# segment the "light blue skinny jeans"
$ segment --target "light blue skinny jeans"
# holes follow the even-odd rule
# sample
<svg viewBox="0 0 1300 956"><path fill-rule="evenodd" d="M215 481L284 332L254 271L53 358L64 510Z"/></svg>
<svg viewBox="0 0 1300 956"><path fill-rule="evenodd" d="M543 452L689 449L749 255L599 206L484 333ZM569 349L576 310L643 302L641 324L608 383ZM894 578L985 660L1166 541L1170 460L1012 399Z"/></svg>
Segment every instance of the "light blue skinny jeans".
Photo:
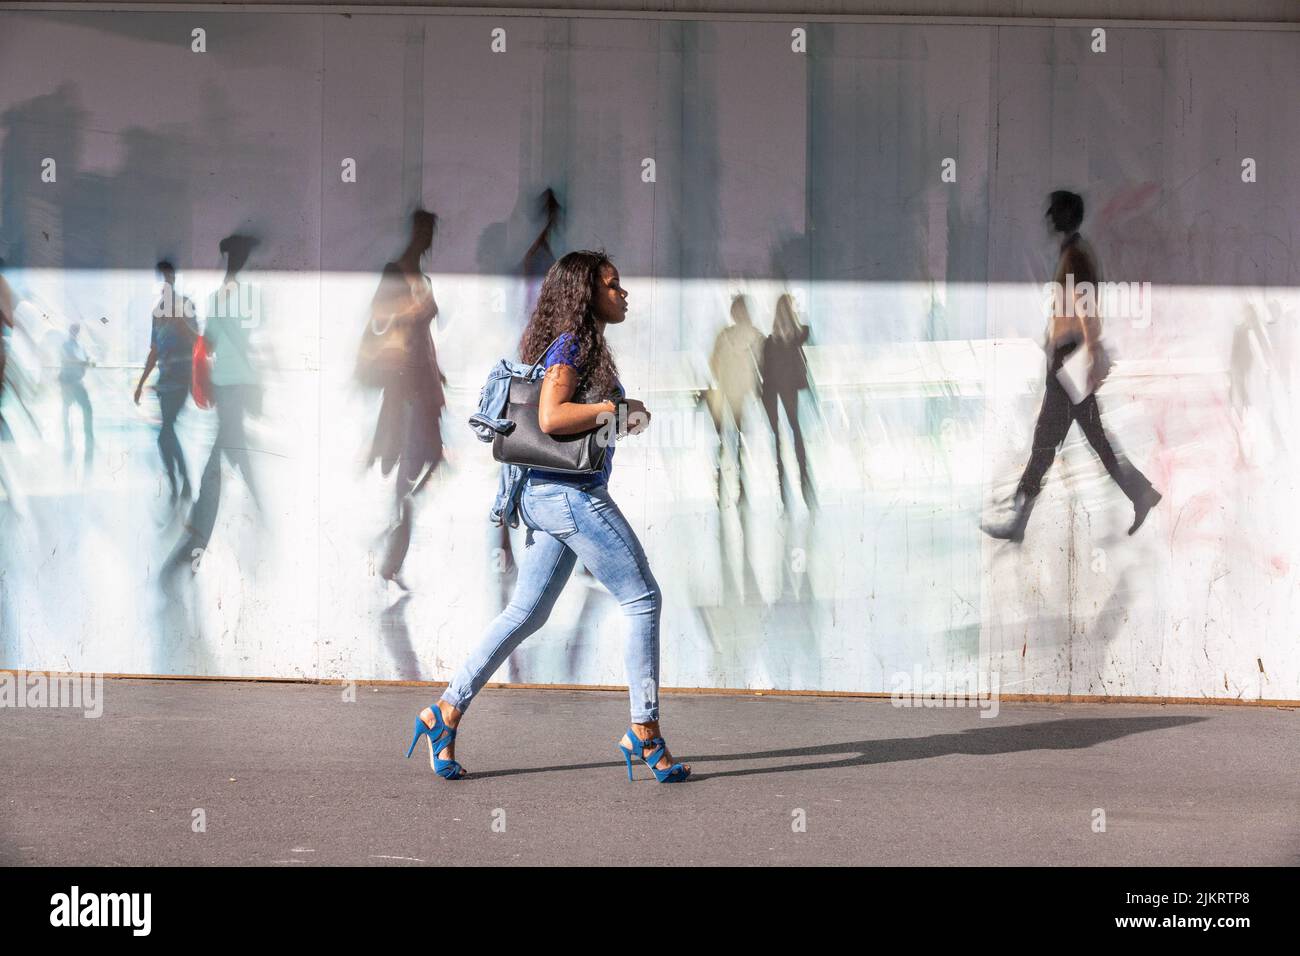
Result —
<svg viewBox="0 0 1300 956"><path fill-rule="evenodd" d="M441 698L464 712L475 696L521 642L544 625L578 558L619 602L627 623L625 662L633 724L658 721L659 641L662 595L638 538L609 494L604 477L598 476L559 481L527 478L519 496L520 516L529 531L519 564L517 583L510 604L491 622L479 644L459 668Z"/></svg>

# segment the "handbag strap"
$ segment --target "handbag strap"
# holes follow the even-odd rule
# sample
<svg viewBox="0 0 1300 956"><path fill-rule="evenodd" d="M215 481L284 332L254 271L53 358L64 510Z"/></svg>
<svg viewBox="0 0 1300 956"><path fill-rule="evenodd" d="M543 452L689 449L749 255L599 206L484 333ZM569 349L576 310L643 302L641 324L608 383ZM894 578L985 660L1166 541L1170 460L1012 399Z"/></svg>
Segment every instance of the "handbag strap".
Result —
<svg viewBox="0 0 1300 956"><path fill-rule="evenodd" d="M530 381L538 366L544 359L554 345L561 340L566 333L562 332L554 338L550 344L543 351L537 360L531 366L528 377Z"/></svg>
<svg viewBox="0 0 1300 956"><path fill-rule="evenodd" d="M382 330L376 328L375 323L376 314L372 304L371 313L367 325L369 332L376 337L381 338L385 336L395 323L395 318L400 309L394 310L387 313L387 321ZM421 271L419 277L432 295L432 286L430 278ZM407 296L413 299L414 293L410 281L403 272L402 277L407 286Z"/></svg>

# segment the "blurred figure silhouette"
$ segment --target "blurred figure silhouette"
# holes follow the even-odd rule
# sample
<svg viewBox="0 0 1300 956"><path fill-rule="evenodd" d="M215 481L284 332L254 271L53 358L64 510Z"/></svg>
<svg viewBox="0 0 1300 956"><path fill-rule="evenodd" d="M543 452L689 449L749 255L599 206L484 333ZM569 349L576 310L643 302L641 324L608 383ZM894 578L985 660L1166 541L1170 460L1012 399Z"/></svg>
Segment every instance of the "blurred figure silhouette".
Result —
<svg viewBox="0 0 1300 956"><path fill-rule="evenodd" d="M0 272L0 490L4 490L9 505L15 513L24 516L28 514L26 498L20 485L21 467L10 468L7 458L14 455L11 445L16 437L11 426L21 419L34 435L41 435L41 425L31 406L32 397L37 393L43 352L39 344L18 314L19 303L24 297L14 290ZM4 266L4 261L0 259L0 271ZM57 332L53 332L56 342L59 337Z"/></svg>
<svg viewBox="0 0 1300 956"><path fill-rule="evenodd" d="M414 500L443 459L441 416L445 403L445 378L439 370L430 326L438 311L429 279L421 270L421 261L431 248L437 222L435 214L419 208L413 215L411 238L399 259L387 263L371 305L370 316L358 353L357 376L364 383L383 389L383 399L366 464L379 461L385 478L397 467L394 520L385 534L387 539L380 569L381 578L409 591L399 574L408 551L414 520Z"/></svg>
<svg viewBox="0 0 1300 956"><path fill-rule="evenodd" d="M149 353L141 376L134 392L134 403L139 406L144 385L156 365L159 374L155 388L158 396L161 418L158 445L174 503L178 498L177 478L181 481L179 497L188 500L193 492L182 448L175 430L176 421L190 394L193 350L197 334L195 310L192 301L175 290L175 270L170 262L162 261L157 264L157 272L163 283L160 298L153 310Z"/></svg>
<svg viewBox="0 0 1300 956"><path fill-rule="evenodd" d="M793 435L794 448L799 470L801 496L810 508L815 506L815 497L807 466L807 457L798 414L798 392L810 388L803 348L810 335L810 329L800 323L795 313L791 296L783 293L778 299L772 332L764 342L761 364L763 401L773 435L779 490L782 503L786 501L783 457L781 453L778 400L783 407Z"/></svg>
<svg viewBox="0 0 1300 956"><path fill-rule="evenodd" d="M744 425L745 408L751 399L761 399L761 362L766 337L753 326L746 298L739 293L733 297L729 313L733 323L718 334L709 361L712 382L705 396L719 440L718 464L715 478L719 515L724 512L723 472L730 437L735 441L735 467L738 489L736 502L740 541L735 553L741 571L739 591L727 566L729 562L728 535L721 524L718 537L719 561L722 572L723 603L761 593L748 553L749 528L745 504Z"/></svg>
<svg viewBox="0 0 1300 956"><path fill-rule="evenodd" d="M1292 443L1285 420L1276 411L1287 404L1283 396L1291 394L1288 378L1287 350L1278 346L1277 340L1283 333L1271 304L1254 295L1235 319L1229 366L1229 408L1239 461L1247 465L1267 458L1267 452L1261 449L1262 442L1271 441L1275 451L1290 453Z"/></svg>
<svg viewBox="0 0 1300 956"><path fill-rule="evenodd" d="M5 445L13 439L4 415L4 402L8 385L6 374L8 342L10 330L14 328L14 315L15 303L13 294L3 274L5 261L0 258L0 490L11 505L15 503L17 490L8 475Z"/></svg>
<svg viewBox="0 0 1300 956"><path fill-rule="evenodd" d="M538 210L544 222L541 232L526 252L522 261L522 272L526 286L524 317L532 315L542 283L547 273L556 260L550 245L551 235L557 225L561 211L561 207L552 189L547 187L538 198Z"/></svg>
<svg viewBox="0 0 1300 956"><path fill-rule="evenodd" d="M1044 477L1073 421L1077 421L1106 469L1133 504L1135 515L1127 534L1134 534L1161 497L1142 473L1118 456L1103 428L1095 392L1108 372L1110 363L1100 342L1101 322L1095 306L1099 296L1091 295L1092 308L1087 307L1088 296L1078 287L1087 282L1096 291L1100 278L1095 256L1078 231L1084 216L1083 199L1076 193L1060 190L1051 193L1046 216L1054 232L1064 235L1054 281L1057 295L1044 347L1048 357L1046 389L1032 441L1032 453L1016 489L1013 514L1008 522L1000 525L981 524L981 529L994 538L1021 541ZM1058 376L1067 358L1080 347L1087 349L1089 361L1085 397L1075 405Z"/></svg>
<svg viewBox="0 0 1300 956"><path fill-rule="evenodd" d="M42 433L41 423L32 407L33 400L39 395L44 373L45 356L51 352L61 352L62 337L49 321L44 308L35 305L33 311L40 314L45 323L36 323L46 331L40 342L28 326L34 323L30 315L25 323L17 313L26 296L14 290L3 274L4 260L0 260L0 441L14 441L12 424L21 417L35 434Z"/></svg>
<svg viewBox="0 0 1300 956"><path fill-rule="evenodd" d="M71 462L73 452L70 421L71 408L75 403L80 409L83 429L84 461L87 467L92 465L94 448L93 413L91 403L84 384L85 370L91 363L79 340L81 329L79 323L72 323L61 349L59 380L62 402L62 419L65 462Z"/></svg>
<svg viewBox="0 0 1300 956"><path fill-rule="evenodd" d="M11 436L4 418L4 400L7 382L6 377L7 353L9 334L14 327L14 312L15 304L13 295L4 275L5 260L0 259L0 441L7 441Z"/></svg>
<svg viewBox="0 0 1300 956"><path fill-rule="evenodd" d="M261 385L250 336L262 318L252 289L238 278L258 240L250 236L235 234L222 239L218 249L226 257L227 269L222 285L208 298L203 338L212 361L211 379L213 400L218 418L217 435L203 471L198 498L194 502L186 528L187 535L167 561L167 570L186 562L196 571L202 551L209 545L221 499L221 463L223 457L239 470L256 508L263 508L254 477L245 426L245 415L261 413Z"/></svg>
<svg viewBox="0 0 1300 956"><path fill-rule="evenodd" d="M251 342L251 331L262 322L250 287L238 278L251 252L260 242L254 237L235 234L222 239L218 249L227 257L227 271L221 287L211 295L203 334L212 363L211 379L214 403L218 419L218 433L203 479L206 484L209 471L215 471L219 495L219 459L223 455L239 470L258 508L261 502L254 476L245 428L246 415L261 413L262 385Z"/></svg>
<svg viewBox="0 0 1300 956"><path fill-rule="evenodd" d="M723 504L721 475L727 434L732 429L736 437L736 469L739 488L739 500L744 501L744 488L741 449L745 405L750 398L760 399L761 367L765 336L753 326L747 302L743 295L738 294L733 298L730 313L733 324L723 329L716 338L709 364L714 383L705 396L720 440L720 449L717 479L719 505Z"/></svg>
<svg viewBox="0 0 1300 956"><path fill-rule="evenodd" d="M399 680L422 680L422 674L418 656L412 644L409 626L406 620L407 606L411 599L411 593L403 593L396 601L382 612L380 629L385 645L392 658L397 675Z"/></svg>

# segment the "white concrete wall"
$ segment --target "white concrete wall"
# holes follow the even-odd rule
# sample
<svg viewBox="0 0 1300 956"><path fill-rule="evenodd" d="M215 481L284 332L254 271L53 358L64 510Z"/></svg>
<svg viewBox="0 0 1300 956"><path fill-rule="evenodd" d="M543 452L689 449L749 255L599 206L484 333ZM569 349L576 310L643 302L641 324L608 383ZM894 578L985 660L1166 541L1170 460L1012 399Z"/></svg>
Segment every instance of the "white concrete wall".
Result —
<svg viewBox="0 0 1300 956"><path fill-rule="evenodd" d="M98 432L95 470L63 465L58 386L28 384L29 419L5 402L16 440L0 448L0 665L120 672L445 679L510 592L487 520L496 467L465 425L488 365L515 345L523 318L519 261L538 230L531 204L548 184L567 208L555 250L605 245L631 289L632 321L611 333L625 384L656 411L656 432L620 446L611 490L643 539L666 596L662 672L665 685L890 691L901 673L996 672L1003 692L1300 699L1294 465L1297 153L1298 34L1290 29L1109 27L1106 54L1092 54L1086 25L811 24L807 56L790 52L789 22L282 13L27 13L0 11L0 245L31 341L48 344L79 319L100 365L89 374ZM147 348L154 260L175 257L187 292L204 297L219 280L218 238L238 229L263 237L249 266L262 292L266 412L250 432L268 507L259 516L236 473L227 474L213 543L183 588L159 591L157 566L182 533L159 474L152 403L129 397ZM1150 315L1107 322L1120 364L1100 395L1111 435L1166 495L1144 529L1130 539L1128 506L1075 429L1052 469L1024 547L992 543L976 527L1018 476L1042 391L1041 288L1054 263L1041 212L1049 189L1079 189L1108 279L1153 283ZM429 269L441 311L436 344L450 391L444 427L449 459L422 502L407 568L415 596L396 602L374 575L375 539L388 518L385 484L359 465L377 409L348 379L381 264L401 251L409 209L422 200L442 218ZM771 434L759 406L746 413L747 507L717 506L712 485L719 441L696 398L732 293L745 292L765 333L779 293L792 291L814 335L806 354L818 391L800 404L821 510L779 509ZM590 578L575 575L548 626L521 648L499 679L612 684L622 681L619 608ZM212 444L213 414L189 408L182 425L195 478ZM51 359L16 337L10 363L33 384ZM489 52L489 30L505 25L508 53ZM193 27L207 29L208 53L189 52ZM358 182L339 182L342 158L358 160ZM44 157L58 160L57 183L40 181ZM1241 182L1241 158L1257 160L1257 182ZM946 157L957 160L957 183L939 180ZM644 158L656 159L657 182L641 181Z"/></svg>

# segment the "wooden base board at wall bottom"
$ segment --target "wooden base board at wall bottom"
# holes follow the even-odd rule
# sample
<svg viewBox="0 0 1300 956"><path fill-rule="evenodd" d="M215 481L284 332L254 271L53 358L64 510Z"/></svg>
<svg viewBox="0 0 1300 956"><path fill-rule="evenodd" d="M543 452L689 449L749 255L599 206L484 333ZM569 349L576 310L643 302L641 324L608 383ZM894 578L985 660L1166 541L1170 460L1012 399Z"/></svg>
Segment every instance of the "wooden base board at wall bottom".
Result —
<svg viewBox="0 0 1300 956"><path fill-rule="evenodd" d="M1051 703L1056 704L1099 703L1165 705L1209 705L1274 707L1287 710L1300 708L1300 700L1193 697L1164 697L1113 695L999 694L998 701L1012 703ZM336 686L375 686L445 688L447 681L436 681L287 677L213 676L197 675L102 673L103 679L273 683ZM690 687L660 687L661 694L696 694L741 697L768 696L890 700L896 695L887 692L865 692ZM490 682L483 688L557 691L627 692L626 685L601 685L502 683ZM43 674L51 677L84 675L92 672L65 672L0 668L0 674ZM966 695L933 695L935 700L985 700L989 698Z"/></svg>

